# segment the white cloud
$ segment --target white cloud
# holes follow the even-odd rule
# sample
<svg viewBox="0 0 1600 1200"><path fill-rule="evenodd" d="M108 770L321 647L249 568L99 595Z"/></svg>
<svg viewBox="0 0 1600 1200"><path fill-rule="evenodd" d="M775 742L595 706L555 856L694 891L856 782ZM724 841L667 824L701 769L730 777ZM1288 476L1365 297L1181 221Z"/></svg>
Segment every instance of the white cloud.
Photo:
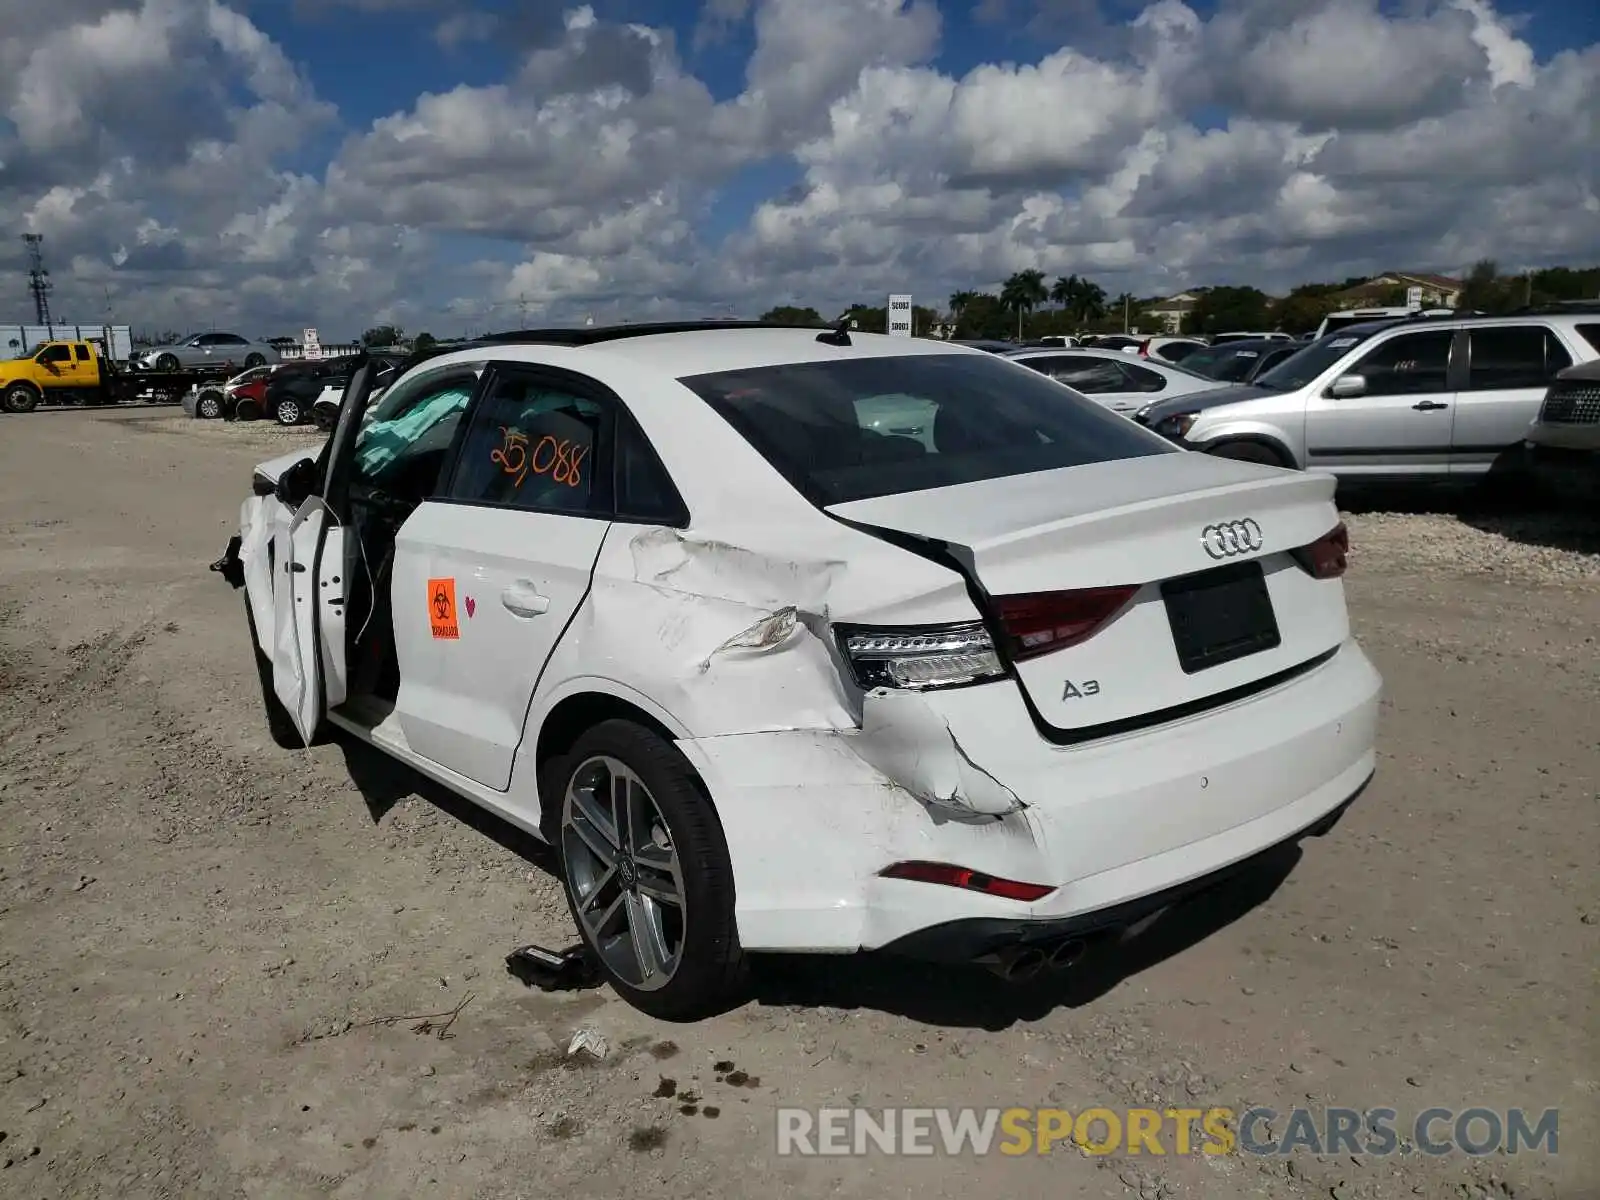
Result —
<svg viewBox="0 0 1600 1200"><path fill-rule="evenodd" d="M1023 58L945 69L949 33L935 0L704 0L682 34L695 46L686 59L674 31L613 21L611 0L503 14L425 0L338 0L431 30L446 51L493 42L515 59L504 79L432 92L346 134L325 167L307 162L308 139L338 119L288 46L273 42L238 0L56 0L43 30L27 0L0 0L0 221L45 234L61 310L102 311L107 286L137 324L236 323L257 334L310 324L351 333L380 318L419 328L537 312L545 319L760 310L782 300L830 307L904 286L925 297L993 283L1019 267L1094 274L1112 290L1159 291L1199 282L1287 283L1387 268L1455 270L1486 254L1509 264L1600 259L1600 45L1537 59L1517 22L1489 0L1410 0L1396 12L1374 0L1221 0L1206 18L1181 0L1120 6L1120 24L1090 0L1018 0L989 5L1001 28L1054 38ZM696 76L697 55L737 29L755 45L735 95ZM783 176L786 162L800 181L706 227L707 213L729 181ZM0 244L0 270L21 249Z"/></svg>

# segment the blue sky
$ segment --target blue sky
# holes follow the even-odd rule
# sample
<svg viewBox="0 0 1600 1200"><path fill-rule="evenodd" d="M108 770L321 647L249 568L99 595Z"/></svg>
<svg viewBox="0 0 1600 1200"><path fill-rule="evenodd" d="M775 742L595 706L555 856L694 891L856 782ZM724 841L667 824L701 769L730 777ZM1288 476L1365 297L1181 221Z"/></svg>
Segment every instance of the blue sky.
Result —
<svg viewBox="0 0 1600 1200"><path fill-rule="evenodd" d="M1249 283L1279 291L1299 281L1390 269L1460 271L1485 255L1509 267L1600 259L1600 147L1591 114L1600 86L1600 5L1564 0L605 0L562 5L430 0L64 0L48 37L0 36L0 207L10 226L44 233L62 293L139 306L150 318L347 327L383 317L416 326L493 320L513 309L552 319L726 308L747 312L794 299L824 307L902 287L939 300L951 290L990 286L1022 267L1092 275L1111 291L1158 294L1201 283Z"/></svg>

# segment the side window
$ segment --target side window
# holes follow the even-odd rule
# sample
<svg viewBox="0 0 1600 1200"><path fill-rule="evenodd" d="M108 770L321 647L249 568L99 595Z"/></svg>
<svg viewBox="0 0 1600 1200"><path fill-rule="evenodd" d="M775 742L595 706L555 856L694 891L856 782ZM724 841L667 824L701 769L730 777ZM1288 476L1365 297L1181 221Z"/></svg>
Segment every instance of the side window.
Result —
<svg viewBox="0 0 1600 1200"><path fill-rule="evenodd" d="M1446 329L1402 334L1378 345L1355 365L1350 372L1364 376L1367 382L1367 394L1372 396L1409 395L1446 391L1449 360L1454 334Z"/></svg>
<svg viewBox="0 0 1600 1200"><path fill-rule="evenodd" d="M378 489L419 501L434 493L462 415L478 384L475 372L458 368L414 376L390 391L365 414L355 443L352 486Z"/></svg>
<svg viewBox="0 0 1600 1200"><path fill-rule="evenodd" d="M611 405L568 385L553 384L541 376L509 371L498 376L473 413L446 496L461 502L584 516L612 515L612 447L615 415Z"/></svg>
<svg viewBox="0 0 1600 1200"><path fill-rule="evenodd" d="M76 360L80 362L88 362L90 357L87 345L82 344L76 344L73 349Z"/></svg>
<svg viewBox="0 0 1600 1200"><path fill-rule="evenodd" d="M619 414L617 422L617 514L620 518L641 523L680 526L688 524L688 511L671 478L642 431L629 415Z"/></svg>
<svg viewBox="0 0 1600 1200"><path fill-rule="evenodd" d="M1596 353L1600 353L1600 323L1585 323L1576 326L1577 332L1589 345Z"/></svg>
<svg viewBox="0 0 1600 1200"><path fill-rule="evenodd" d="M71 361L71 351L68 346L57 344L45 348L37 357L37 361L44 363L62 363Z"/></svg>
<svg viewBox="0 0 1600 1200"><path fill-rule="evenodd" d="M1117 366L1130 380L1130 390L1151 393L1163 391L1167 384L1166 377L1157 372L1133 363L1117 364Z"/></svg>
<svg viewBox="0 0 1600 1200"><path fill-rule="evenodd" d="M218 335L218 344L230 347L238 347L247 346L249 343L247 339L238 335L230 334L228 335Z"/></svg>
<svg viewBox="0 0 1600 1200"><path fill-rule="evenodd" d="M1550 332L1542 325L1474 329L1469 333L1470 363L1468 387L1473 390L1544 388L1556 372L1571 364L1571 358Z"/></svg>
<svg viewBox="0 0 1600 1200"><path fill-rule="evenodd" d="M1054 379L1086 394L1108 393L1130 390L1130 384L1119 368L1120 364L1109 360L1083 356L1060 356L1052 359L1048 372Z"/></svg>

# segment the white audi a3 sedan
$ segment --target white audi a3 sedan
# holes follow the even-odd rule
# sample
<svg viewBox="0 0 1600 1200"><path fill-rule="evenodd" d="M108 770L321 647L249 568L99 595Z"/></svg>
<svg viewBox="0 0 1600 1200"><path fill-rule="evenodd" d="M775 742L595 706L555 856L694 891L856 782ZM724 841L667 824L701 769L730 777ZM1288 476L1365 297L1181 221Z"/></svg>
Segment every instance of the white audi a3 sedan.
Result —
<svg viewBox="0 0 1600 1200"><path fill-rule="evenodd" d="M1350 634L1343 585L1347 546L1329 478L1186 451L1015 362L929 340L716 322L502 334L414 364L372 402L373 363L357 370L322 453L264 463L218 571L243 590L272 733L287 747L342 729L558 848L566 891L582 939L619 994L649 1014L687 1020L735 999L747 953L888 950L932 961L981 963L1012 979L1068 964L1273 848L1327 830L1371 777L1381 679Z"/></svg>

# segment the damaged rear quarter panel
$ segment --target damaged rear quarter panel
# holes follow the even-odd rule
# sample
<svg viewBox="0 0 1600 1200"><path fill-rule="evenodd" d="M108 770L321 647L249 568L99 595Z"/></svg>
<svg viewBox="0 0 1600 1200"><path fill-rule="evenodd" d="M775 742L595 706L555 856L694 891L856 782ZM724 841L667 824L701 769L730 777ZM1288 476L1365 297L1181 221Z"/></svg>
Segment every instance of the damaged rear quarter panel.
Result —
<svg viewBox="0 0 1600 1200"><path fill-rule="evenodd" d="M815 514L823 527L809 538L784 525L719 529L715 533L619 523L611 526L597 560L590 593L553 655L539 689L541 709L581 678L615 681L625 692L647 695L673 718L670 724L693 738L794 729L856 731L862 727L864 701L837 649L829 626L834 619L922 622L972 619L976 614L957 574Z"/></svg>

